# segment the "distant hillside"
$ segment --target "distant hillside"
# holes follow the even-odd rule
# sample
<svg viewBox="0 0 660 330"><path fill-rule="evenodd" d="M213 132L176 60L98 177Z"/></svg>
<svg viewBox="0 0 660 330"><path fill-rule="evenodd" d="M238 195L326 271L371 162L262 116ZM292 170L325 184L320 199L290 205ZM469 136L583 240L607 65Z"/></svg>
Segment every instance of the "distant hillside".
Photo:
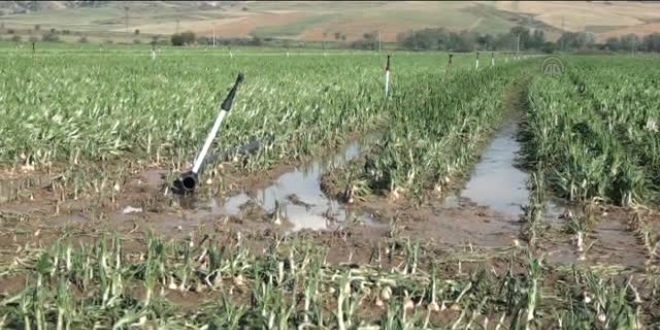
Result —
<svg viewBox="0 0 660 330"><path fill-rule="evenodd" d="M76 35L131 39L153 35L170 35L178 31L191 30L200 35L227 37L242 37L251 36L285 38L308 41L333 40L353 40L361 38L364 33L379 31L383 41L395 41L398 33L430 27L441 27L451 30L466 30L495 33L504 32L517 24L544 30L549 38L557 38L562 30L594 32L600 39L629 33L646 34L660 31L660 3L656 1L583 1L579 2L555 1L299 1L31 1L1 1L0 6L0 19L4 27L0 32L6 36L8 28L23 34L35 33L36 25L43 32L51 29L75 31Z"/></svg>

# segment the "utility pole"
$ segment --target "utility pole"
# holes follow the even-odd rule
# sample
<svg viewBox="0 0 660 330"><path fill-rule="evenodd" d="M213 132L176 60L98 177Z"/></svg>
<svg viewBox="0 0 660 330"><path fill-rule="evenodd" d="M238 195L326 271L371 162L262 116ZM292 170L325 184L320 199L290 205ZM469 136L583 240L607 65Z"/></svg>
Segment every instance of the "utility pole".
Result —
<svg viewBox="0 0 660 330"><path fill-rule="evenodd" d="M214 22L213 25L213 37L212 44L215 49L216 46L216 32L215 30L216 26Z"/></svg>
<svg viewBox="0 0 660 330"><path fill-rule="evenodd" d="M180 21L177 17L176 24L176 29L175 34L178 34L179 32L179 25Z"/></svg>
<svg viewBox="0 0 660 330"><path fill-rule="evenodd" d="M596 34L592 32L588 31L586 31L585 34L589 36L589 38L587 41L588 45L590 46L598 42L598 38Z"/></svg>
<svg viewBox="0 0 660 330"><path fill-rule="evenodd" d="M127 35L129 33L128 29L129 23L129 7L127 6L124 7L125 11L125 27Z"/></svg>
<svg viewBox="0 0 660 330"><path fill-rule="evenodd" d="M378 52L380 53L382 48L381 47L381 34L379 29L378 32Z"/></svg>
<svg viewBox="0 0 660 330"><path fill-rule="evenodd" d="M564 42L565 42L563 38L562 38L565 32L565 18L562 14L562 36L560 36L561 40L560 51L564 52Z"/></svg>

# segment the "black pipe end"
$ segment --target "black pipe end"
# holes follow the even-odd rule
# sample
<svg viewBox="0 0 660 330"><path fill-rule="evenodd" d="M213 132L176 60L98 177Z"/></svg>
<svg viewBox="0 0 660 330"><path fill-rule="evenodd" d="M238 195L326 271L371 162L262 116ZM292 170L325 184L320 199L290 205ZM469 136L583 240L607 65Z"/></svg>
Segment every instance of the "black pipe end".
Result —
<svg viewBox="0 0 660 330"><path fill-rule="evenodd" d="M187 195L191 194L195 192L199 183L199 179L197 173L187 172L180 175L173 183L172 192L179 195Z"/></svg>

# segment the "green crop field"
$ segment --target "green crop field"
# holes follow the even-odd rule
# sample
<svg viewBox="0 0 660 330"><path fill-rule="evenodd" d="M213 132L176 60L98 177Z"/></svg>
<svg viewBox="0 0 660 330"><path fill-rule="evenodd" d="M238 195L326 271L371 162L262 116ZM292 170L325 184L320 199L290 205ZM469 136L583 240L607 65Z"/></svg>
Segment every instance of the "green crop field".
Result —
<svg viewBox="0 0 660 330"><path fill-rule="evenodd" d="M658 57L644 56L524 56L496 53L469 54L453 54L451 66L446 53L392 53L387 96L385 78L386 53L242 48L159 48L107 45L53 46L6 43L0 49L0 325L13 329L643 329L660 326L656 248L659 244L656 205L660 190L657 126L660 102ZM184 197L174 195L169 186L178 174L189 169L214 122L218 109L239 73L245 74L234 103L210 149L215 161L206 163L197 193Z"/></svg>

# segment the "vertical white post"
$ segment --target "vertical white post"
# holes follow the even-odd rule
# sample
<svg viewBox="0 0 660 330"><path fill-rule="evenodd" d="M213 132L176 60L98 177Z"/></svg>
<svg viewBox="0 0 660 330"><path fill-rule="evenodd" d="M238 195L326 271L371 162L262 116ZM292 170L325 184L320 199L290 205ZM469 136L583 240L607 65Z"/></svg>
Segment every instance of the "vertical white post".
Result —
<svg viewBox="0 0 660 330"><path fill-rule="evenodd" d="M387 59L385 71L385 97L388 97L389 93L389 88L390 74L391 56L389 53L387 56Z"/></svg>
<svg viewBox="0 0 660 330"><path fill-rule="evenodd" d="M385 73L385 96L387 97L389 93L389 89L390 73L389 68Z"/></svg>
<svg viewBox="0 0 660 330"><path fill-rule="evenodd" d="M479 65L479 52L477 52L476 55L476 60L475 69L477 69L478 71Z"/></svg>
<svg viewBox="0 0 660 330"><path fill-rule="evenodd" d="M494 51L493 53L492 51L491 56L491 66L494 67L495 65Z"/></svg>
<svg viewBox="0 0 660 330"><path fill-rule="evenodd" d="M156 42L152 43L151 55L152 61L155 61L156 59L156 52L155 47L155 43Z"/></svg>

